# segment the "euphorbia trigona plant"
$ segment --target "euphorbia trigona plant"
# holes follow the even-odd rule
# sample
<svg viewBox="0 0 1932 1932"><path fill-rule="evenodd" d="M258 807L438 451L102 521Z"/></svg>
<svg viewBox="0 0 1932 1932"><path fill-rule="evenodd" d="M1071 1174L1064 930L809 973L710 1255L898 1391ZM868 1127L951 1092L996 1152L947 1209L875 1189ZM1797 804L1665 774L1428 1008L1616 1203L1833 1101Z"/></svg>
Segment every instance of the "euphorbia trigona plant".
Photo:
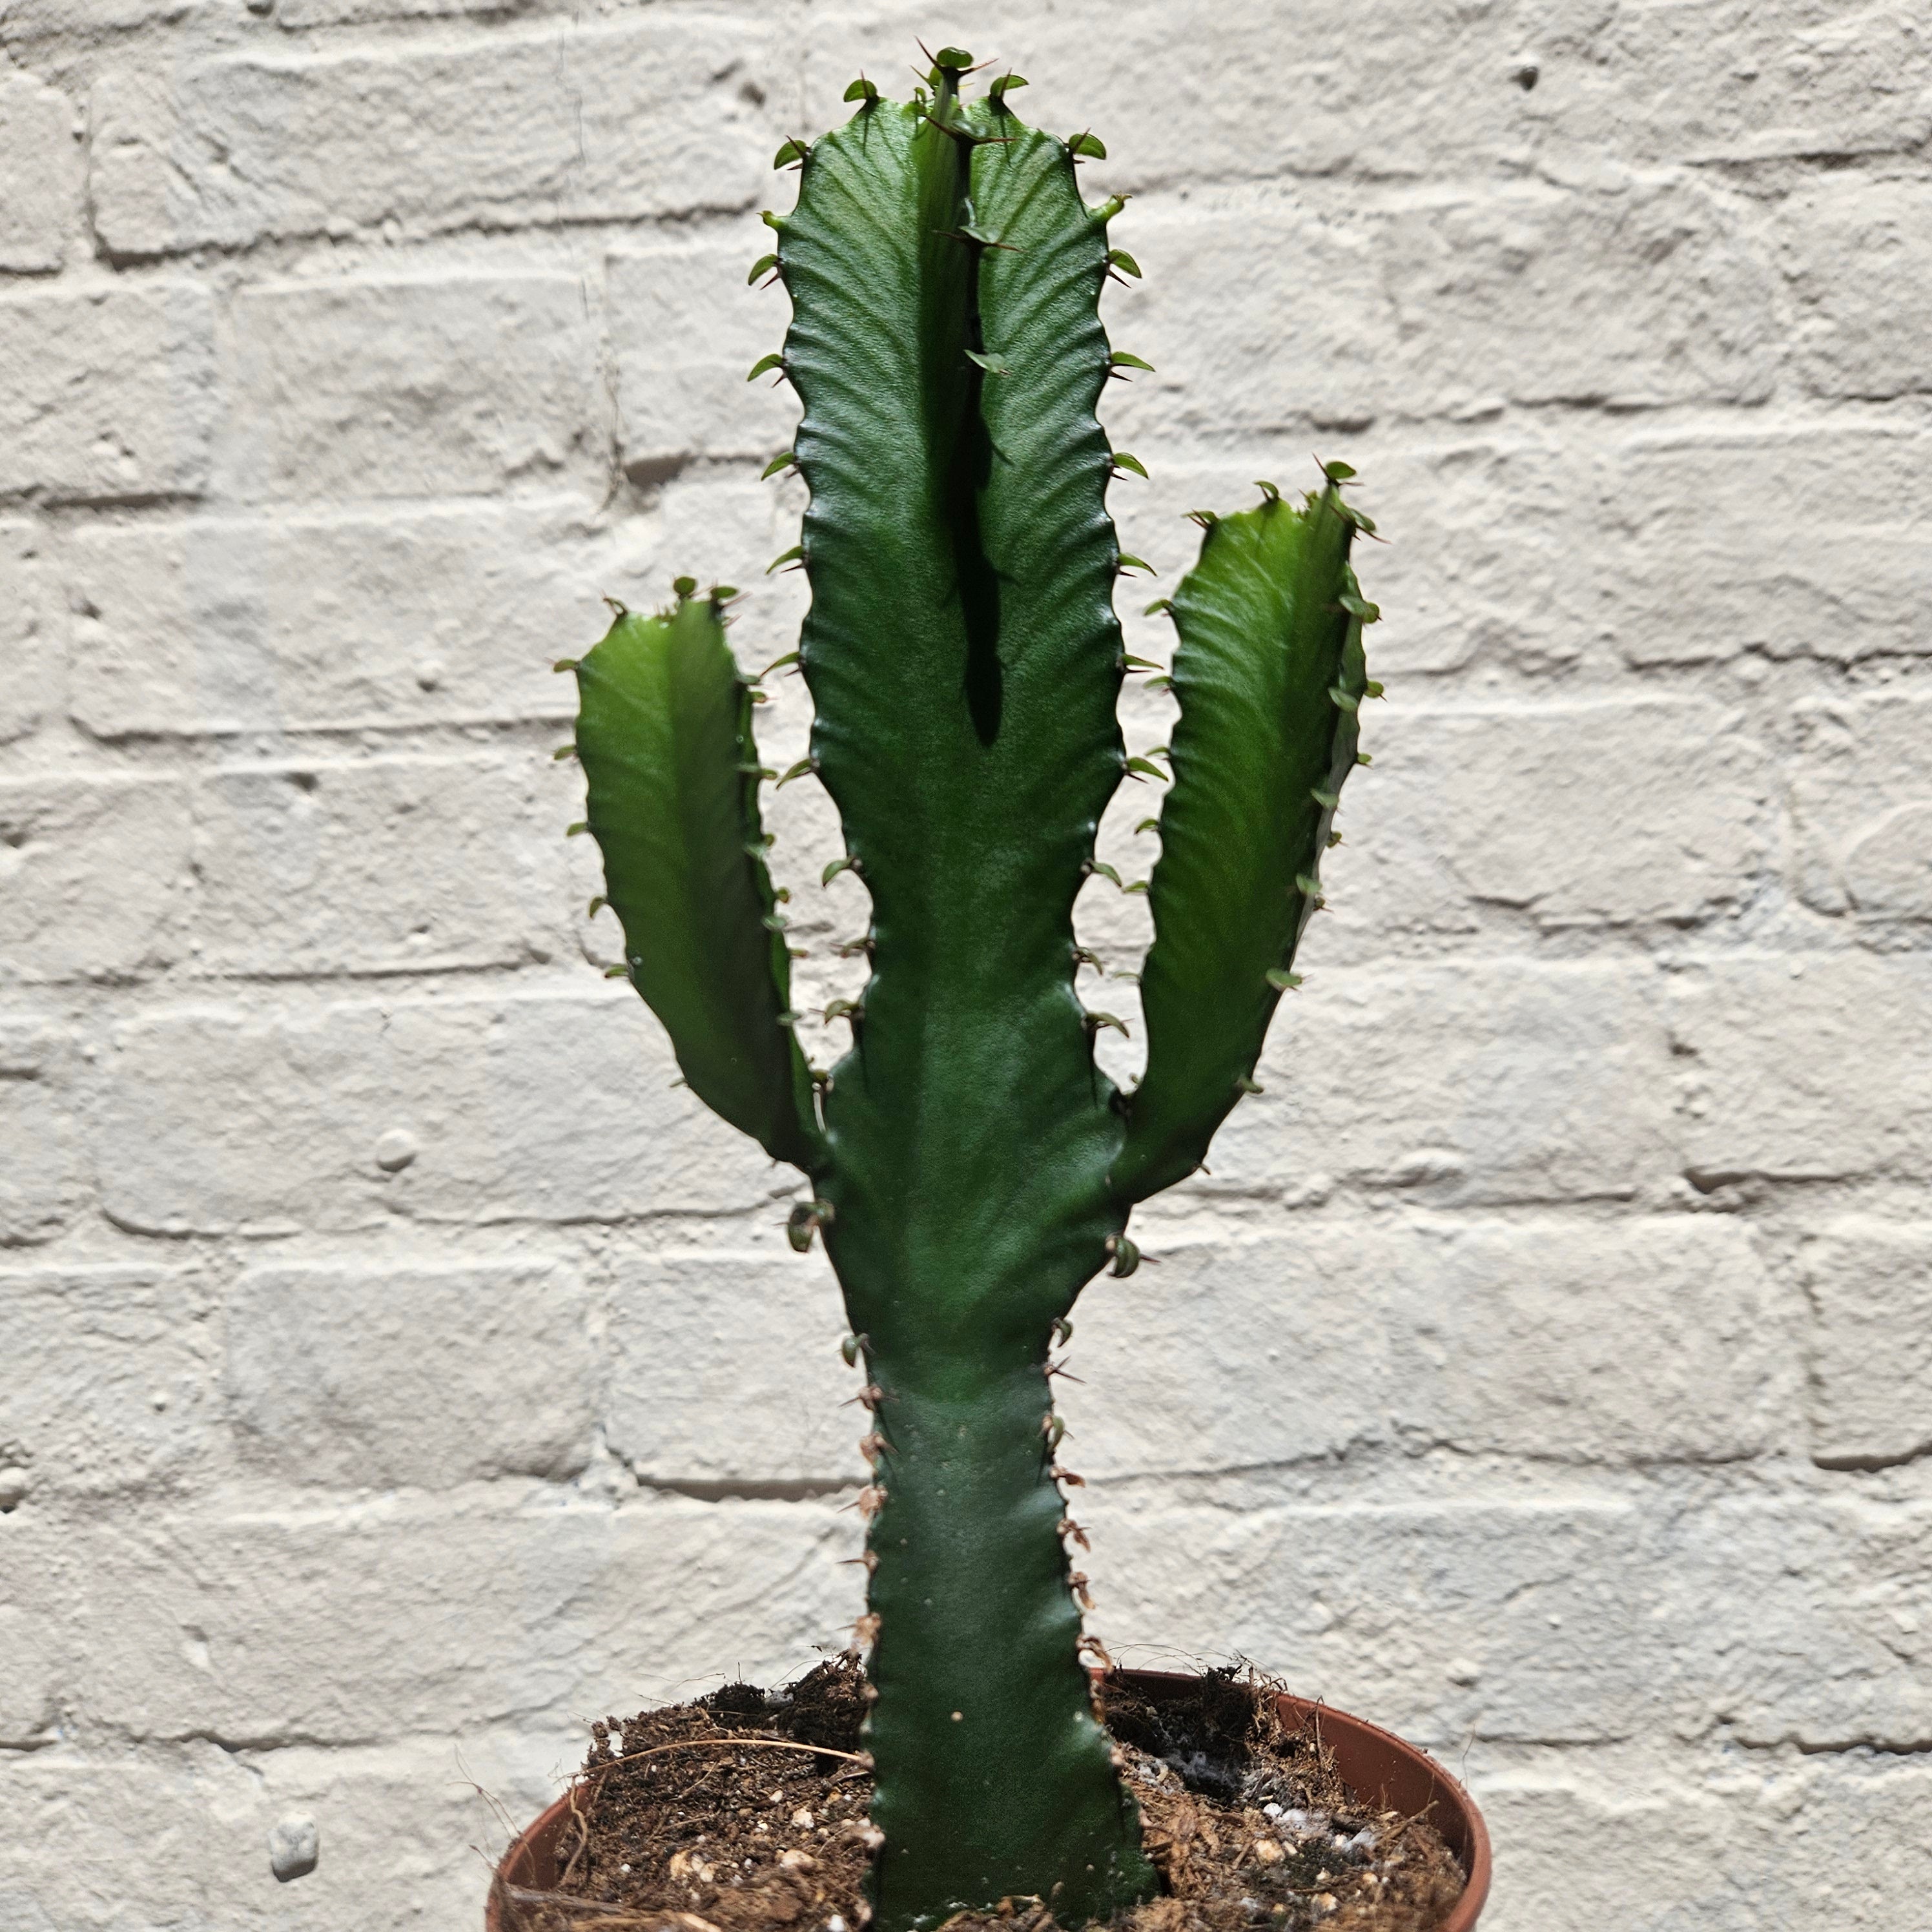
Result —
<svg viewBox="0 0 1932 1932"><path fill-rule="evenodd" d="M1138 464L1111 448L1094 412L1109 372L1137 359L1110 351L1096 302L1110 268L1138 272L1108 241L1119 202L1087 205L1075 169L1097 142L1054 139L1019 120L1005 79L970 103L961 93L970 57L949 47L909 105L855 82L846 125L778 158L802 164L799 198L768 257L794 310L778 369L803 404L792 464L811 494L798 551L812 595L796 657L816 708L809 766L830 791L872 907L864 993L846 1008L853 1045L828 1074L810 1068L796 1040L786 934L766 866L752 688L726 647L721 591L646 616L625 613L580 662L576 746L632 981L666 1025L691 1089L812 1183L790 1222L794 1246L821 1233L843 1291L873 1412L866 1562L876 1913L891 1932L1014 1894L1050 1897L1062 1923L1104 1916L1155 1885L1090 1697L1046 1360L1084 1282L1136 1264L1126 1229L1132 1204L1190 1175L1244 1092L1309 917L1367 684L1350 542L1368 521L1342 500L1343 464L1299 505L1269 487L1246 512L1207 516L1199 560L1174 596L1175 728L1143 981L1148 1066L1132 1092L1118 1090L1095 1062L1096 1015L1077 997L1073 903L1096 864L1096 826L1130 761L1115 716L1126 659L1112 600L1124 559L1105 503L1111 477Z"/></svg>

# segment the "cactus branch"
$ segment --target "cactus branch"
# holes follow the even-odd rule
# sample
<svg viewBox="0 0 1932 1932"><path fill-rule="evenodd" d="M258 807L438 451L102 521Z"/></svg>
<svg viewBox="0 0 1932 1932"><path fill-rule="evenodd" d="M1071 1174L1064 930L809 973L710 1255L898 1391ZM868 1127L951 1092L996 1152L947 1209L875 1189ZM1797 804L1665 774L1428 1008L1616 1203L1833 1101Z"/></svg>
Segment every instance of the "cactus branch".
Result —
<svg viewBox="0 0 1932 1932"><path fill-rule="evenodd" d="M807 1067L791 1034L779 1024L788 1004L789 960L764 860L749 692L735 671L716 603L683 596L668 614L618 616L604 639L575 665L580 704L574 738L589 785L587 826L603 851L608 902L622 924L628 977L668 1029L686 1080L700 1099L780 1159L813 1172L825 1161Z"/></svg>
<svg viewBox="0 0 1932 1932"><path fill-rule="evenodd" d="M1183 1178L1202 1163L1214 1131L1243 1094L1258 1092L1253 1070L1306 920L1322 902L1318 873L1343 781L1357 760L1357 710L1366 687L1360 616L1343 602L1360 602L1348 556L1356 524L1333 482L1297 509L1269 486L1256 508L1206 522L1199 560L1176 592L1172 609L1180 637L1172 677L1181 710L1171 753L1175 774L1160 820L1162 853L1151 878L1155 938L1143 969L1143 999L1150 1054L1113 1180L1120 1198L1135 1202Z"/></svg>

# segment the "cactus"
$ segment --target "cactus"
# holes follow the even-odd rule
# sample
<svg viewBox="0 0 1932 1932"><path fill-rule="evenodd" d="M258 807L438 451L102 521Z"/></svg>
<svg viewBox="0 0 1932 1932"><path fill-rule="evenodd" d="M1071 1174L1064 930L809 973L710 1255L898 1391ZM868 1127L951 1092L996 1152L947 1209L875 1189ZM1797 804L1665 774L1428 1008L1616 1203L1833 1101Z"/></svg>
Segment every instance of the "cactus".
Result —
<svg viewBox="0 0 1932 1932"><path fill-rule="evenodd" d="M1366 684L1350 540L1368 522L1343 500L1344 465L1298 507L1266 485L1258 506L1204 523L1201 558L1173 599L1179 720L1150 894L1156 936L1145 964L1148 1072L1132 1094L1118 1092L1095 1062L1096 1015L1076 997L1073 902L1092 873L1096 823L1129 766L1115 712L1126 662L1112 599L1124 557L1105 503L1112 475L1139 463L1110 449L1095 410L1109 375L1145 364L1111 350L1096 308L1109 270L1138 271L1108 239L1120 202L1085 203L1076 168L1100 142L1055 139L1022 122L1008 76L972 102L961 94L969 56L946 48L909 105L855 82L853 118L813 145L788 142L778 159L801 166L799 197L767 258L794 304L778 370L803 404L791 466L810 493L798 550L812 593L797 657L816 710L809 763L838 808L848 857L872 896L868 983L848 1011L853 1044L827 1077L812 1075L794 1036L783 920L766 871L749 689L725 650L723 589L650 616L622 613L580 663L578 748L631 979L665 1024L692 1090L810 1180L790 1230L800 1248L822 1230L866 1371L868 1598L874 1912L888 1932L936 1924L956 1909L1038 1894L1072 1924L1149 1895L1156 1883L1092 1706L1065 1498L1047 1360L1082 1286L1099 1271L1132 1272L1131 1205L1190 1173L1245 1090L1308 917Z"/></svg>

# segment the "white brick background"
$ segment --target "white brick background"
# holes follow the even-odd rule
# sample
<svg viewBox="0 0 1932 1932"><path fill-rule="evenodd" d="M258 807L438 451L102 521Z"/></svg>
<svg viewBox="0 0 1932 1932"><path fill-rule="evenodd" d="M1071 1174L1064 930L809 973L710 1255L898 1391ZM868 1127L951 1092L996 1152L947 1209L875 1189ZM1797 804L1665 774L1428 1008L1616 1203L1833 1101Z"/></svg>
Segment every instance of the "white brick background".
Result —
<svg viewBox="0 0 1932 1932"><path fill-rule="evenodd" d="M744 290L778 140L825 125L859 67L902 91L916 33L1012 58L1048 125L1102 132L1145 284L1108 298L1114 339L1160 367L1111 398L1109 427L1155 473L1116 492L1126 544L1174 575L1192 549L1180 512L1346 456L1392 543L1362 559L1388 684L1298 1000L1204 1178L1142 1216L1153 1265L1082 1309L1066 1400L1089 1490L1101 1634L1137 1660L1246 1653L1463 1767L1498 1836L1496 1932L1918 1931L1932 1873L1932 28L1904 0L1034 0L954 9L806 0L0 0L0 1932L356 1932L476 1924L488 1849L546 1798L589 1717L714 1680L806 1664L854 1612L856 1454L828 1278L779 1238L786 1179L669 1086L670 1057L580 910L596 883L560 741L572 694L548 664L598 634L601 594L651 602L680 570L758 586L736 638L748 662L788 649L800 582L757 574L793 537L797 485L756 479L787 436L787 396L740 380L782 328L784 298ZM776 812L808 945L856 931L862 889L807 884L837 839L824 796L796 785ZM1096 883L1082 914L1113 965L1130 964L1144 910ZM318 1822L320 1869L278 1886L267 1834L284 1817ZM770 762L798 755L806 716L791 682L766 721ZM1108 854L1144 870L1143 794L1109 820ZM1160 700L1137 698L1135 745L1166 736Z"/></svg>

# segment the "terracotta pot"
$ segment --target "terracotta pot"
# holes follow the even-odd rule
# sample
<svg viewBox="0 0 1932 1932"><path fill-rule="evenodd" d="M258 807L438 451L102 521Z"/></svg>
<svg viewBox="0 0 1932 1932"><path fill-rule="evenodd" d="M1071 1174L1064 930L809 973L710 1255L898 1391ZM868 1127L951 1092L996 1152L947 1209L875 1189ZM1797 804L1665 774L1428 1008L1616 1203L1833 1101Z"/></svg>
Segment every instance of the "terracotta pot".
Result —
<svg viewBox="0 0 1932 1932"><path fill-rule="evenodd" d="M1487 1897L1492 1862L1487 1833L1478 1808L1458 1782L1426 1754L1392 1733L1358 1718L1284 1694L1278 1700L1282 1718L1293 1726L1313 1724L1334 1753L1341 1777L1366 1804L1412 1814L1425 1810L1469 1876L1459 1901L1435 1932L1472 1932ZM570 1812L568 1797L554 1804L510 1846L496 1871L486 1906L485 1932L504 1932L506 1888L541 1892L554 1888L559 1876L556 1851ZM1153 1702L1185 1695L1194 1680L1180 1674L1133 1671L1122 1673L1136 1692Z"/></svg>

